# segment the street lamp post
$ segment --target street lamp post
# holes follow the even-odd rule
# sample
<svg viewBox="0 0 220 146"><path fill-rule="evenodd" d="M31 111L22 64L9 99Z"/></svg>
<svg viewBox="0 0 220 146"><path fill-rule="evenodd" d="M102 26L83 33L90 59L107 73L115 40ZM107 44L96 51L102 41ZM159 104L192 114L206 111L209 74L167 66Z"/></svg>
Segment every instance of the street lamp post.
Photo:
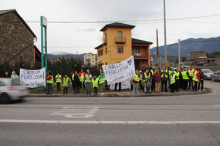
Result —
<svg viewBox="0 0 220 146"><path fill-rule="evenodd" d="M163 0L164 12L164 50L165 64L167 61L167 46L166 33L166 9L165 0Z"/></svg>

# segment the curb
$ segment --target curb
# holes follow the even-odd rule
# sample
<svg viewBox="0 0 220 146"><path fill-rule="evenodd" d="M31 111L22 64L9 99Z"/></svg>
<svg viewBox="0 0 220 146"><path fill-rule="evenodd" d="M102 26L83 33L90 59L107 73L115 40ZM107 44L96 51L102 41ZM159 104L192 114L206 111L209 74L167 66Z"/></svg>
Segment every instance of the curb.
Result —
<svg viewBox="0 0 220 146"><path fill-rule="evenodd" d="M42 94L31 94L27 97L62 97L60 98L65 97L73 97L71 98L78 97L86 98L89 97L117 97L115 98L120 97L150 97L154 96L152 97L169 96L178 96L191 95L204 94L211 93L211 89L209 88L204 88L206 89L200 92L195 92L191 91L185 92L177 92L173 93L167 92L156 93L142 94L144 93L138 94L133 94L129 92L125 92L127 93L124 95L122 93L122 95L115 93L110 93L102 95L100 94L96 96L93 95L93 94L89 96L87 96L84 94L78 94L76 95L71 93L67 95L63 96L62 94L54 94L50 95Z"/></svg>

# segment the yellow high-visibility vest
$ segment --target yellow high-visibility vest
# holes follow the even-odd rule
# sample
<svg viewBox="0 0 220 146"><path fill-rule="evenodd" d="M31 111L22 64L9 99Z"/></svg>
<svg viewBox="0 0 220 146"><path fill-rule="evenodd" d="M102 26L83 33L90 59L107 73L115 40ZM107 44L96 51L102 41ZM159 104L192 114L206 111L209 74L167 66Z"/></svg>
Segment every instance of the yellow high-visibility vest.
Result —
<svg viewBox="0 0 220 146"><path fill-rule="evenodd" d="M47 76L50 77L51 76L51 79L46 81L48 82L46 83L53 84L54 83L53 78L53 76L52 75Z"/></svg>
<svg viewBox="0 0 220 146"><path fill-rule="evenodd" d="M61 82L62 76L60 75L58 76L57 74L55 78L56 79L56 83L60 83Z"/></svg>

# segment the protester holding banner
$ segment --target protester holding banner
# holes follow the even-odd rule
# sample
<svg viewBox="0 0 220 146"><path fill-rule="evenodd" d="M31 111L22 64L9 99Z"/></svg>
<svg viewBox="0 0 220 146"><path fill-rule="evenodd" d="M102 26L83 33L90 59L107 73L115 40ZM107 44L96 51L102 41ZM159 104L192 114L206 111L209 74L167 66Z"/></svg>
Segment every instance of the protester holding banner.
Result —
<svg viewBox="0 0 220 146"><path fill-rule="evenodd" d="M68 91L69 83L70 85L70 80L68 76L66 74L63 79L62 86L63 84L63 95L67 94L65 95L67 95Z"/></svg>
<svg viewBox="0 0 220 146"><path fill-rule="evenodd" d="M61 87L62 77L58 72L57 75L55 77L56 82L57 86L57 91L59 92Z"/></svg>
<svg viewBox="0 0 220 146"><path fill-rule="evenodd" d="M138 95L139 93L138 89L139 85L140 75L138 70L136 70L136 72L134 73L136 73L134 77L133 78L133 94L135 94L135 91Z"/></svg>
<svg viewBox="0 0 220 146"><path fill-rule="evenodd" d="M88 71L87 69L87 74L85 74L85 79L86 89L86 93L87 95L91 95L91 88L92 76L89 69Z"/></svg>
<svg viewBox="0 0 220 146"><path fill-rule="evenodd" d="M50 94L51 96L53 89L53 85L54 81L53 76L51 72L48 72L48 76L46 77L47 83L47 94Z"/></svg>

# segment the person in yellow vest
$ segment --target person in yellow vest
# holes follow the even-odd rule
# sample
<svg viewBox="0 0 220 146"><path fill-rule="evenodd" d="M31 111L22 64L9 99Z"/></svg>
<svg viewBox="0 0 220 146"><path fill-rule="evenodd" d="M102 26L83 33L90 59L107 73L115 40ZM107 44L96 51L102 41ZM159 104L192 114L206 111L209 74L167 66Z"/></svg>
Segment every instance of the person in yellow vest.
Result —
<svg viewBox="0 0 220 146"><path fill-rule="evenodd" d="M99 76L98 76L100 88L100 93L103 94L103 92L106 80L105 74L102 72L101 71Z"/></svg>
<svg viewBox="0 0 220 146"><path fill-rule="evenodd" d="M138 70L136 70L135 75L133 78L133 93L134 95L136 91L137 94L139 94L138 87L139 87L138 84L139 86L140 75Z"/></svg>
<svg viewBox="0 0 220 146"><path fill-rule="evenodd" d="M148 68L144 74L144 92L147 93L151 93L152 78L152 75L149 70Z"/></svg>
<svg viewBox="0 0 220 146"><path fill-rule="evenodd" d="M11 78L16 79L20 77L15 73L17 72L13 71L12 72Z"/></svg>
<svg viewBox="0 0 220 146"><path fill-rule="evenodd" d="M189 78L189 75L185 67L181 73L182 79L182 84L183 90L187 90L187 86Z"/></svg>
<svg viewBox="0 0 220 146"><path fill-rule="evenodd" d="M172 94L175 90L176 82L176 76L174 72L172 71L171 70L170 79L170 90Z"/></svg>
<svg viewBox="0 0 220 146"><path fill-rule="evenodd" d="M57 86L57 90L59 93L60 89L62 80L62 76L58 73L57 74L55 77L56 82Z"/></svg>
<svg viewBox="0 0 220 146"><path fill-rule="evenodd" d="M193 67L191 65L189 71L188 69L189 79L189 85L188 89L192 89L191 88L193 89L193 79L195 71Z"/></svg>
<svg viewBox="0 0 220 146"><path fill-rule="evenodd" d="M166 92L168 92L167 87L167 83L169 75L168 71L163 65L161 72L161 92L163 92L164 90L163 90L165 86L165 91Z"/></svg>
<svg viewBox="0 0 220 146"><path fill-rule="evenodd" d="M81 71L78 73L81 84L81 89L83 87L85 90L85 73L82 68Z"/></svg>
<svg viewBox="0 0 220 146"><path fill-rule="evenodd" d="M152 76L152 82L151 91L153 92L155 89L155 81L153 77L156 72L156 67L154 65L150 71Z"/></svg>
<svg viewBox="0 0 220 146"><path fill-rule="evenodd" d="M200 81L200 75L198 71L197 70L199 69L195 70L195 72L193 78L194 84L193 91L198 91L198 84Z"/></svg>
<svg viewBox="0 0 220 146"><path fill-rule="evenodd" d="M67 94L65 95L67 95L68 91L68 88L70 84L70 80L68 76L66 75L65 75L62 82L63 88L63 95Z"/></svg>
<svg viewBox="0 0 220 146"><path fill-rule="evenodd" d="M96 75L94 75L92 81L94 92L94 96L98 95L98 90L99 78L96 77Z"/></svg>
<svg viewBox="0 0 220 146"><path fill-rule="evenodd" d="M54 84L53 76L51 72L48 72L47 75L46 79L47 85L47 94L50 94L51 96L53 89L53 82Z"/></svg>
<svg viewBox="0 0 220 146"><path fill-rule="evenodd" d="M180 73L178 68L177 67L174 71L175 76L176 74L176 79L175 88L176 92L179 92L179 85L180 77Z"/></svg>
<svg viewBox="0 0 220 146"><path fill-rule="evenodd" d="M91 95L91 88L92 76L89 69L88 71L87 69L87 73L85 75L85 79L86 89L86 93L87 95Z"/></svg>

